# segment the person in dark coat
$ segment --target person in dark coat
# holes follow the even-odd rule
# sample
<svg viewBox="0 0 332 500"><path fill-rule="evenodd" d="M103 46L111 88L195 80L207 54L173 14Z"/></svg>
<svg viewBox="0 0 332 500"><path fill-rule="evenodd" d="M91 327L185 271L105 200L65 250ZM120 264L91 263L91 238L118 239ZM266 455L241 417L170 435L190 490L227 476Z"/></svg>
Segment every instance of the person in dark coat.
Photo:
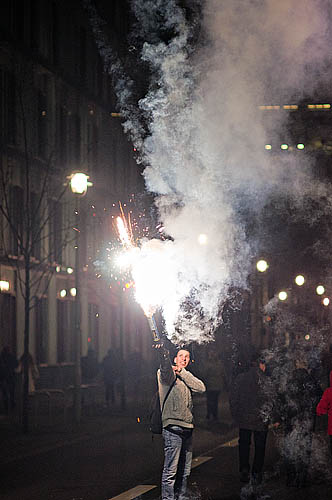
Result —
<svg viewBox="0 0 332 500"><path fill-rule="evenodd" d="M15 408L15 391L16 375L15 371L18 366L18 362L16 358L10 351L9 345L4 347L0 355L1 377L1 386L3 397L6 414L7 413Z"/></svg>
<svg viewBox="0 0 332 500"><path fill-rule="evenodd" d="M251 439L253 434L254 439L255 449L254 458L251 470L251 480L253 484L260 484L262 480L262 474L265 455L265 451L268 428L268 424L271 412L271 405L264 390L264 382L266 366L265 358L253 355L252 366L247 372L239 374L236 378L231 389L230 398L230 407L233 419L237 424L239 428L239 460L240 480L243 482L249 482L250 466L249 460L250 454Z"/></svg>
<svg viewBox="0 0 332 500"><path fill-rule="evenodd" d="M297 367L293 372L290 378L285 396L285 410L283 415L285 436L284 455L287 477L286 482L287 486L304 487L306 483L310 460L312 439L315 423L315 409L321 395L321 390L319 385L303 365L297 363Z"/></svg>
<svg viewBox="0 0 332 500"><path fill-rule="evenodd" d="M316 415L321 416L327 414L328 416L328 427L327 432L329 436L330 442L330 452L332 457L332 371L330 371L330 386L324 391L323 395L316 408Z"/></svg>
<svg viewBox="0 0 332 500"><path fill-rule="evenodd" d="M107 407L111 406L110 405L110 401L113 405L115 402L115 393L114 386L117 374L117 364L116 357L111 349L109 349L106 356L104 358L102 364L104 384L105 384L105 398Z"/></svg>

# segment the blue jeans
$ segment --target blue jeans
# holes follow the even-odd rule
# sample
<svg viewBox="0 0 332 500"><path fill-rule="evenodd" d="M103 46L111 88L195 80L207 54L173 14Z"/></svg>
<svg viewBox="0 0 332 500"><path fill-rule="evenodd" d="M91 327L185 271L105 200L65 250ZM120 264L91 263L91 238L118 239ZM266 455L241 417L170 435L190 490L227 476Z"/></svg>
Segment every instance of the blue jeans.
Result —
<svg viewBox="0 0 332 500"><path fill-rule="evenodd" d="M162 483L161 487L162 493L162 500L183 500L185 497L187 481L191 471L192 455L192 429L187 429L175 425L171 425L163 429L164 449L164 465L162 475Z"/></svg>

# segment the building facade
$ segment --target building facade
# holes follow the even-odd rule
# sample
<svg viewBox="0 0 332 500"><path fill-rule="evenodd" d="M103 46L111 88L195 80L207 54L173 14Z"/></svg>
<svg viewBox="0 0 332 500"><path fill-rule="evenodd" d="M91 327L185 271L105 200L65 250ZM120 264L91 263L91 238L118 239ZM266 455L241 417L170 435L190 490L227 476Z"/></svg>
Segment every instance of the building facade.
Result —
<svg viewBox="0 0 332 500"><path fill-rule="evenodd" d="M144 189L141 173L133 157L133 149L123 132L121 122L116 112L116 103L110 75L106 72L91 31L87 14L78 0L3 0L0 9L0 168L1 172L0 315L0 349L7 344L18 357L23 353L27 310L26 291L26 262L29 270L29 349L39 364L72 363L75 358L74 321L77 252L80 256L80 298L81 306L82 356L86 356L90 346L101 361L109 348L122 349L122 356L127 357L132 352L139 350L143 358L150 357L151 335L144 315L122 283L111 279L108 268L96 268L95 262L103 260L106 248L115 237L112 222L120 201L124 204L136 193ZM86 196L77 202L68 185L68 176L77 171L85 172L93 183ZM79 248L75 235L79 230Z"/></svg>

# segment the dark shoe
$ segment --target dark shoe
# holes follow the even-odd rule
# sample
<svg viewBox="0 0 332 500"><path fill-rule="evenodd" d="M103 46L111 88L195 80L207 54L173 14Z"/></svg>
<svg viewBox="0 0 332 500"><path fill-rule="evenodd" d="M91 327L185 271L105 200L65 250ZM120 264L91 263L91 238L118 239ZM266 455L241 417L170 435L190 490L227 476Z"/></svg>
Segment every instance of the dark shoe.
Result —
<svg viewBox="0 0 332 500"><path fill-rule="evenodd" d="M249 472L245 471L241 471L243 472L240 472L240 482L245 483L249 483L250 478L249 477Z"/></svg>

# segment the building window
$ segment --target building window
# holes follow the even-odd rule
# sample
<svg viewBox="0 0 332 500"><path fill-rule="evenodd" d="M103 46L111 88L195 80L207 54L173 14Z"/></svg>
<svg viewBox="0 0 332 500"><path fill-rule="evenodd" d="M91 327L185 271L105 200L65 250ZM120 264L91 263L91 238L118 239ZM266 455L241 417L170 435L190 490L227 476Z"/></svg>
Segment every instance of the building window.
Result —
<svg viewBox="0 0 332 500"><path fill-rule="evenodd" d="M47 298L41 298L36 300L35 312L35 316L36 354L36 360L38 364L47 362L48 332L48 303Z"/></svg>
<svg viewBox="0 0 332 500"><path fill-rule="evenodd" d="M4 293L0 293L0 328L1 334L0 341L1 349L7 344L10 348L12 353L16 355L16 297L9 294Z"/></svg>
<svg viewBox="0 0 332 500"><path fill-rule="evenodd" d="M89 303L88 306L88 313L89 329L88 346L92 348L97 355L99 352L99 310L98 305Z"/></svg>
<svg viewBox="0 0 332 500"><path fill-rule="evenodd" d="M14 75L0 68L0 128L1 126L0 135L0 142L5 145L10 144L16 144L16 94L16 80Z"/></svg>
<svg viewBox="0 0 332 500"><path fill-rule="evenodd" d="M67 362L73 362L75 359L75 346L74 342L75 338L75 301L63 300L58 299L57 302L57 359L58 363Z"/></svg>
<svg viewBox="0 0 332 500"><path fill-rule="evenodd" d="M62 166L66 166L68 159L68 134L69 130L68 121L68 110L64 107L60 107L59 124L58 136L59 140L58 147L59 155L59 159Z"/></svg>
<svg viewBox="0 0 332 500"><path fill-rule="evenodd" d="M38 194L32 192L30 199L30 208L31 230L32 234L31 236L32 256L39 260L41 259L41 244L42 236L41 232L40 205L39 207L40 198Z"/></svg>
<svg viewBox="0 0 332 500"><path fill-rule="evenodd" d="M62 264L63 242L63 225L62 223L63 219L62 206L60 202L53 200L49 200L49 218L50 220L49 224L50 228L49 235L49 261L54 262L58 264Z"/></svg>
<svg viewBox="0 0 332 500"><path fill-rule="evenodd" d="M20 241L22 245L23 239L23 221L24 207L25 203L23 189L18 186L11 186L10 191L10 219L12 228L10 231L10 254L17 256L21 253L20 250Z"/></svg>
<svg viewBox="0 0 332 500"><path fill-rule="evenodd" d="M45 159L47 154L48 127L47 126L48 122L47 111L47 99L46 95L39 90L37 94L37 99L38 103L37 110L38 115L37 119L38 133L38 157Z"/></svg>
<svg viewBox="0 0 332 500"><path fill-rule="evenodd" d="M83 85L86 83L87 65L87 35L86 30L82 27L80 27L79 38L79 75Z"/></svg>

